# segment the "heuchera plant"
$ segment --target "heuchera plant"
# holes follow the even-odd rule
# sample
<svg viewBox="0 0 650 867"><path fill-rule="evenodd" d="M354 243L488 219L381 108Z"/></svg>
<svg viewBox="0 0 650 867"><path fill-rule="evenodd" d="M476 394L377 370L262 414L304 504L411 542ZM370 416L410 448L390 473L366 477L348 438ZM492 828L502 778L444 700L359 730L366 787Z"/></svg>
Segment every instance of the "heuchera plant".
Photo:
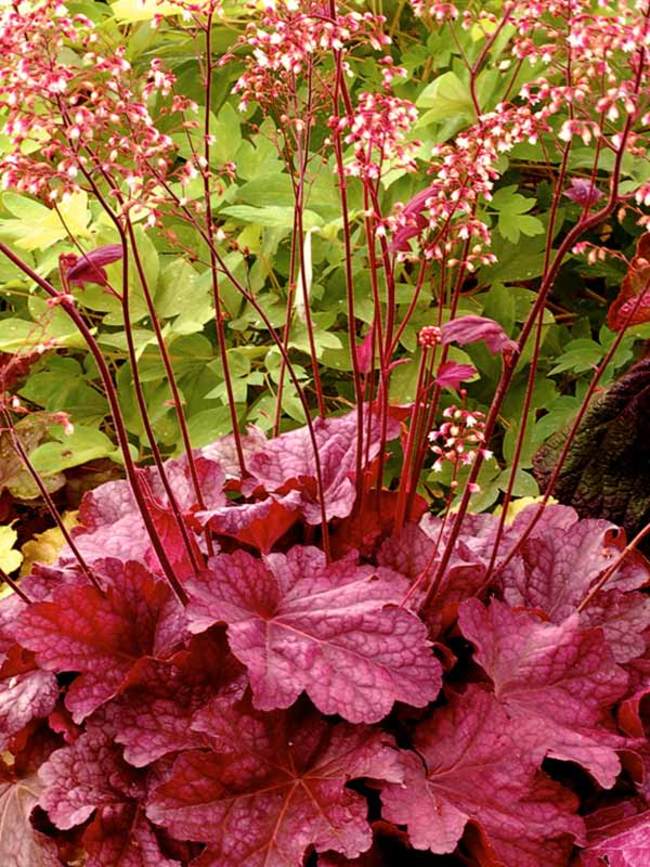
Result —
<svg viewBox="0 0 650 867"><path fill-rule="evenodd" d="M602 376L628 326L638 321L649 287L631 279L615 312L615 337L545 478L545 496L522 510L511 506L540 352L546 304L564 258L619 207L631 210L644 226L649 184L621 184L623 161L643 152L639 131L647 126L649 6L632 2L594 8L582 0L504 3L496 14L417 0L411 11L429 23L482 32L481 48L466 64L468 128L437 145L415 198L385 209L379 183L390 171L421 172L415 106L392 91L399 77L382 17L329 3L280 2L266 6L220 65L243 61L235 87L243 107L275 120L295 199L286 309L278 321L228 263L228 239L215 205L235 168L214 163L211 112L200 117L159 58L139 80L126 55L93 20L54 0L6 6L1 19L0 86L10 150L0 165L4 184L58 208L73 194L90 195L113 232L112 242L87 251L72 231L56 272L44 274L5 240L0 250L78 330L101 379L126 474L85 494L75 529L69 530L21 438L18 418L30 410L12 391L19 372L3 364L1 415L4 430L66 541L55 563L35 565L23 579L1 576L11 590L0 602L1 863L23 867L84 864L88 867L269 867L406 864L416 851L427 862L491 867L640 866L650 850L650 758L645 729L650 684L650 569L632 540L605 518L585 518L550 499ZM199 234L211 279L215 329L233 433L201 448L192 447L174 365L143 262L146 230L167 231L170 215ZM543 272L531 310L516 337L491 318L463 312L467 277L495 261L487 209L505 155L518 145L540 145L559 156L546 232ZM347 404L327 392L320 378L310 294L313 272L306 216L311 137L315 135L338 183L351 380ZM260 316L282 361L273 434L238 423L223 314L223 282ZM130 306L135 290L152 326L185 449L171 459L160 449L146 405ZM90 288L112 295L124 322L127 354L150 461L134 459L110 360L94 331ZM516 373L528 364L522 420L499 513L473 514L482 465L500 458L499 415ZM153 23L178 14L200 48L207 108L215 79L214 23L225 12L214 3L161 4ZM390 391L391 376L403 360L400 339L426 288L432 288L431 321L418 332L416 396L402 403ZM452 355L454 347L481 344L501 373L486 414L476 408L463 385L479 372ZM377 91L350 89L351 65L372 50L384 52ZM358 248L370 264L372 320L364 334L354 287ZM434 515L420 483L424 465L450 472L444 506ZM495 51L507 52L500 101L486 105L484 65ZM303 323L314 374L309 384L296 368L289 344L297 321ZM289 381L305 412L305 425L286 430L281 391ZM572 176L574 142L598 142L585 177ZM556 223L564 197L581 211L572 227L558 235ZM405 274L413 294L402 317L396 299ZM179 134L194 142L189 158L178 155ZM648 277L641 244L633 274ZM180 256L188 250L170 230L166 238ZM363 208L348 204L355 189Z"/></svg>

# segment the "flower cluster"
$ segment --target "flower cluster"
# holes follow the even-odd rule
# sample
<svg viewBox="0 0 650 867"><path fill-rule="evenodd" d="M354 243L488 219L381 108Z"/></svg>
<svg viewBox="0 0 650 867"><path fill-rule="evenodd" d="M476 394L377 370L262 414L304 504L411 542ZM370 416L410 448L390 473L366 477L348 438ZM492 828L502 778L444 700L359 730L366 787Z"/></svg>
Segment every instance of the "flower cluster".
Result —
<svg viewBox="0 0 650 867"><path fill-rule="evenodd" d="M149 74L139 83L126 57L124 46L105 53L100 51L95 25L81 14L72 16L58 0L43 0L5 9L0 18L0 102L6 111L5 133L10 140L10 150L0 163L2 186L55 200L78 189L81 182L90 183L90 176L125 209L137 203L153 212L160 178L169 176L176 148L170 135L161 133L149 112L148 103L152 97L168 97L176 79L157 59L152 60ZM184 98L170 97L162 113L185 111L192 106ZM77 54L73 63L70 59L71 51Z"/></svg>
<svg viewBox="0 0 650 867"><path fill-rule="evenodd" d="M453 143L437 146L433 150L434 161L430 169L433 179L429 187L419 193L406 205L398 206L396 214L389 220L389 228L393 231L392 249L403 257L408 253L410 238L426 234L421 244L425 257L438 261L446 259L448 264L454 264L459 244L470 243L465 259L468 269L472 270L479 265L492 263L495 257L484 249L490 245L490 233L487 224L476 215L481 201L489 201L494 183L499 176L498 163L500 156L522 141L536 142L546 125L535 118L528 107L500 105L493 111L482 116L476 124L457 137Z"/></svg>
<svg viewBox="0 0 650 867"><path fill-rule="evenodd" d="M330 126L337 126L339 131L348 130L344 138L345 143L353 145L353 157L346 165L346 172L350 175L374 180L378 178L386 164L410 171L415 170L415 152L420 145L416 140L408 141L407 137L417 119L417 110L411 102L389 95L364 92L360 94L354 115L330 119Z"/></svg>
<svg viewBox="0 0 650 867"><path fill-rule="evenodd" d="M485 439L484 435L485 419L484 413L475 410L471 411L452 404L443 411L443 417L448 420L442 423L440 427L430 432L428 436L431 443L431 451L437 456L432 468L437 472L441 471L444 463L448 462L456 466L468 466L472 464L479 453L486 459L492 458L492 454L484 445Z"/></svg>
<svg viewBox="0 0 650 867"><path fill-rule="evenodd" d="M246 60L246 70L234 85L234 92L240 94L240 106L243 111L252 100L266 110L280 106L288 107L295 97L296 77L305 74L318 59L337 51L346 52L359 42L368 43L378 51L391 40L380 32L385 18L367 13L352 12L332 18L327 6L317 2L296 2L292 0L283 0L266 8L260 23L251 24L239 44L252 51ZM314 88L322 83L319 79L313 82ZM230 60L230 56L225 56L222 61Z"/></svg>

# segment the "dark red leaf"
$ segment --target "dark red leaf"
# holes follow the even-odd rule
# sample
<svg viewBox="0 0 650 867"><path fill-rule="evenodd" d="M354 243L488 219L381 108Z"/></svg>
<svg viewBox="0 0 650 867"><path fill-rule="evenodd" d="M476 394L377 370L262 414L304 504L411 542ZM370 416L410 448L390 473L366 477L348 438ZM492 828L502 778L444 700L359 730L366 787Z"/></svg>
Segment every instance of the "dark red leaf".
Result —
<svg viewBox="0 0 650 867"><path fill-rule="evenodd" d="M124 804L116 806L106 806L99 812L84 832L82 840L89 859L85 862L85 867L180 867L180 862L165 857L162 853L153 828L146 818L142 809L131 804Z"/></svg>
<svg viewBox="0 0 650 867"><path fill-rule="evenodd" d="M165 582L157 580L143 567L136 563L123 564L115 560L98 563L107 579L106 595L102 596L93 586L63 587L54 593L51 601L32 604L22 615L16 631L18 639L23 645L34 652L40 666L47 671L82 673L67 690L66 703L77 724L128 685L130 677L142 659L169 656L185 635L182 609Z"/></svg>
<svg viewBox="0 0 650 867"><path fill-rule="evenodd" d="M282 537L298 518L302 500L298 491L291 491L283 496L270 496L263 500L249 503L225 505L219 508L196 513L197 519L208 526L215 533L232 537L243 543L256 548L263 553L268 553L278 539Z"/></svg>
<svg viewBox="0 0 650 867"><path fill-rule="evenodd" d="M518 867L566 867L574 838L581 839L583 832L582 822L575 814L576 801L570 794L538 773L521 748L517 727L491 694L477 686L470 686L463 695L452 694L449 705L435 712L431 718L418 725L414 739L417 754L403 753L406 772L405 783L385 785L382 790L383 815L389 820L406 826L413 846L440 854L453 852L469 821L477 824L493 857L480 863L512 865Z"/></svg>
<svg viewBox="0 0 650 867"><path fill-rule="evenodd" d="M61 862L58 857L55 843L33 827L30 821L30 816L39 799L42 784L36 775L22 779L15 779L10 769L0 763L0 861L4 867L60 867Z"/></svg>
<svg viewBox="0 0 650 867"><path fill-rule="evenodd" d="M301 707L271 715L218 702L197 715L195 727L214 738L216 751L193 751L182 754L176 761L169 779L155 791L146 812L152 820L168 829L176 838L208 843L209 849L197 862L203 867L240 867L300 867L309 845L319 851L334 850L352 859L371 846L371 831L366 818L367 806L363 797L345 786L349 780L365 777L400 782L402 772L390 736L362 726L332 725L312 711Z"/></svg>

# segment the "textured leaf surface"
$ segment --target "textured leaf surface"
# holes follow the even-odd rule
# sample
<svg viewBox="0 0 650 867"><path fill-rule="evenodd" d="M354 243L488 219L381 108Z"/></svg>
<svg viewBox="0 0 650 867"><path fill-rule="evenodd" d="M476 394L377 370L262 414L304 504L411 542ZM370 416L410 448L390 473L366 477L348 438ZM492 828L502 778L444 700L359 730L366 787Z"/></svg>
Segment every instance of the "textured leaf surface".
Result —
<svg viewBox="0 0 650 867"><path fill-rule="evenodd" d="M309 710L300 709L269 715L218 702L197 715L194 726L214 738L216 752L192 751L182 754L175 763L170 778L154 792L147 813L153 821L169 829L176 838L208 843L209 848L199 864L226 867L245 864L249 867L300 867L307 846L313 845L319 852L331 849L351 858L370 847L372 838L363 797L346 787L347 780L366 777L399 782L402 772L389 736L370 729L342 724L333 726Z"/></svg>
<svg viewBox="0 0 650 867"><path fill-rule="evenodd" d="M475 599L463 603L458 614L461 631L477 648L476 659L493 681L496 697L518 725L520 739L537 756L546 754L556 758L581 764L605 787L612 787L621 767L614 748L623 741L602 725L605 710L624 693L628 676L616 665L600 630L581 629L577 614L558 625L548 623L525 611L514 611L498 600L492 600L488 609Z"/></svg>
<svg viewBox="0 0 650 867"><path fill-rule="evenodd" d="M496 860L486 862L531 867L548 866L565 867L574 837L581 837L583 830L582 821L574 813L575 803L570 794L535 772L535 765L528 761L518 744L517 728L493 696L479 687L473 685L462 695L452 695L450 704L416 727L414 745L421 758L412 753L404 753L406 775L404 784L384 786L381 795L385 819L406 825L413 847L441 854L453 852L469 821L480 827Z"/></svg>
<svg viewBox="0 0 650 867"><path fill-rule="evenodd" d="M77 672L81 673L68 690L65 703L78 723L126 686L135 667L145 657L168 656L184 635L182 611L167 584L155 579L149 572L137 563L124 564L114 560L104 562L104 572L108 578L106 595L102 596L93 586L64 587L54 593L51 601L32 604L24 613L16 630L18 639L27 648L35 652L38 662L45 670Z"/></svg>
<svg viewBox="0 0 650 867"><path fill-rule="evenodd" d="M0 769L0 863L5 867L59 867L60 863L54 842L50 840L34 829L30 822L30 816L39 799L41 785L36 776L15 780L3 764Z"/></svg>
<svg viewBox="0 0 650 867"><path fill-rule="evenodd" d="M408 584L395 573L357 566L353 556L327 565L323 553L315 548L295 547L286 555L274 553L259 561L242 551L212 559L208 578L188 583L193 600L188 610L191 630L198 633L216 622L228 623L228 640L234 655L247 666L256 706L264 710L288 707L304 689L319 709L326 714L338 713L351 722L376 722L388 713L396 700L421 707L438 695L442 672L429 647L424 626L409 610L397 607Z"/></svg>
<svg viewBox="0 0 650 867"><path fill-rule="evenodd" d="M254 454L247 465L255 480L269 492L285 492L293 488L300 490L302 497L301 509L308 523L317 525L321 520L321 513L317 498L316 480L317 476L313 445L307 428L299 428L267 442L263 450ZM327 518L345 518L351 513L355 498L357 416L355 412L338 418L314 421L313 426L321 467ZM364 418L364 440L368 445L363 451L369 462L378 456L381 434L381 429L377 415L366 411ZM399 435L399 424L396 419L388 418L387 437L390 441Z"/></svg>

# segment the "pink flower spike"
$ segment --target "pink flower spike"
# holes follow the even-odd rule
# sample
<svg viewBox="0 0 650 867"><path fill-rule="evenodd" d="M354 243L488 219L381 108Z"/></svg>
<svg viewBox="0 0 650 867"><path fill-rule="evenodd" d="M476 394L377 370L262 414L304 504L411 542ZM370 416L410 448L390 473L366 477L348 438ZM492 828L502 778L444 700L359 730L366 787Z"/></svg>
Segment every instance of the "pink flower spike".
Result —
<svg viewBox="0 0 650 867"><path fill-rule="evenodd" d="M574 202L583 206L592 206L603 197L603 193L594 186L589 180L581 178L573 178L571 181L571 186L562 194Z"/></svg>
<svg viewBox="0 0 650 867"><path fill-rule="evenodd" d="M109 264L122 258L123 254L122 244L114 244L100 247L85 254L77 259L67 272L68 284L82 286L87 283L93 283L104 286L107 282L107 276L103 266Z"/></svg>
<svg viewBox="0 0 650 867"><path fill-rule="evenodd" d="M453 342L463 345L483 341L492 354L514 351L517 347L517 343L509 338L501 326L494 320L474 315L467 315L446 323L442 328L442 344L446 345Z"/></svg>
<svg viewBox="0 0 650 867"><path fill-rule="evenodd" d="M458 390L461 382L469 379L477 373L476 369L472 365L459 363L452 361L447 361L439 366L435 379L435 384L442 388L446 388Z"/></svg>

